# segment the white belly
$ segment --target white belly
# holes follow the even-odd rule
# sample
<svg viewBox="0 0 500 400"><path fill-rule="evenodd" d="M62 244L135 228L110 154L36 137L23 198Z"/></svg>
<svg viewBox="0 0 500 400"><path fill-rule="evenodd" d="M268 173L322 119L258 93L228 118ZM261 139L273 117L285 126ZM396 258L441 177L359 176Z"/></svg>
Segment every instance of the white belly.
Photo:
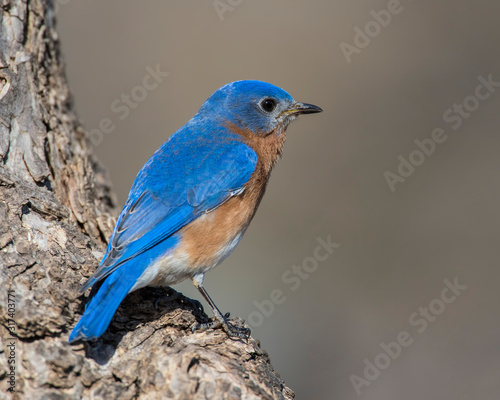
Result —
<svg viewBox="0 0 500 400"><path fill-rule="evenodd" d="M192 265L190 258L184 250L182 244L174 251L162 257L155 260L144 272L130 291L131 292L146 286L170 286L178 283L197 274L204 273L215 267L225 260L232 252L236 248L243 235L242 231L235 236L217 252L211 264L209 265Z"/></svg>

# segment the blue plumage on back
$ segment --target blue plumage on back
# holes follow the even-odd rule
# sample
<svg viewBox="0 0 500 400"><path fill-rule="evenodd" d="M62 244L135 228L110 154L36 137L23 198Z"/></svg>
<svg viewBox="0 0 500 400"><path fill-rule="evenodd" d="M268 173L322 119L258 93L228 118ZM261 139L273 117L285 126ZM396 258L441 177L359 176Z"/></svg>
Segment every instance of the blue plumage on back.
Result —
<svg viewBox="0 0 500 400"><path fill-rule="evenodd" d="M127 202L118 220L104 258L94 276L82 287L83 291L108 275L125 261L142 253L171 235L198 216L222 203L247 182L255 167L257 160L255 152L241 141L237 136L219 128L219 133L214 139L212 131L208 130L200 132L193 131L192 124L188 124L174 135L152 156L139 173L130 192Z"/></svg>

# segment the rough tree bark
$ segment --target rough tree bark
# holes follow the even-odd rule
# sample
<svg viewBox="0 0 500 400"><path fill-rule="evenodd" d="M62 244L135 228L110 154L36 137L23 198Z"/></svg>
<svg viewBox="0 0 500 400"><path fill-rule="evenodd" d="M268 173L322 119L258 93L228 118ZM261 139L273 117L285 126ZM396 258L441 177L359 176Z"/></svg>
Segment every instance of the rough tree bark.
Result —
<svg viewBox="0 0 500 400"><path fill-rule="evenodd" d="M119 309L107 333L98 342L71 346L67 342L69 332L81 314L84 297L78 297L78 288L97 266L114 223L115 205L106 174L91 152L87 138L72 110L72 102L65 79L52 7L46 0L0 0L2 5L0 13L0 342L0 398L51 399L97 398L144 399L166 398L289 399L295 396L273 369L266 354L256 340L232 341L220 330L191 333L189 328L195 320L191 303L173 290L144 289L129 296ZM15 383L14 392L9 391L11 382Z"/></svg>

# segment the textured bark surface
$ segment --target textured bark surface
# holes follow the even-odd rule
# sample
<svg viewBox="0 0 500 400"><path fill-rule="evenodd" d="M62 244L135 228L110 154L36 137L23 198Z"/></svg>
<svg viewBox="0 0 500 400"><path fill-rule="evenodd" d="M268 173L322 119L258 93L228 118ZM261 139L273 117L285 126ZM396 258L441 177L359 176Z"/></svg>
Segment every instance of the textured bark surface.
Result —
<svg viewBox="0 0 500 400"><path fill-rule="evenodd" d="M116 210L107 176L91 153L87 138L74 114L61 60L53 13L49 3L42 1L1 0L0 19L0 398L52 399L97 398L144 399L167 398L288 399L294 396L273 369L266 354L252 337L247 341L230 340L221 330L191 333L189 328L195 321L193 303L171 289L143 289L127 297L104 336L96 342L71 346L67 343L69 332L81 314L84 297L78 297L78 288L97 266L113 227ZM16 378L14 391L9 391L12 375Z"/></svg>

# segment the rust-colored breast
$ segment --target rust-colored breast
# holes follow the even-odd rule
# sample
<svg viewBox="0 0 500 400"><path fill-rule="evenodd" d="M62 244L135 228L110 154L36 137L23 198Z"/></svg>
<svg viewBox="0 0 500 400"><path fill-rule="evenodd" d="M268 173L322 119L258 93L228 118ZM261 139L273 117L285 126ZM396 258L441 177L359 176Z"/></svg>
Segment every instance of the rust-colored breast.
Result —
<svg viewBox="0 0 500 400"><path fill-rule="evenodd" d="M258 162L254 172L245 186L245 190L239 195L232 198L211 212L206 214L192 222L181 230L182 240L177 251L188 257L193 274L204 272L214 267L230 254L247 228L259 205L267 184L272 167L280 157L285 137L285 131L273 132L266 136L258 136L248 131L240 130L233 126L228 127L235 133L243 137L244 142L250 146L256 153L258 157Z"/></svg>
<svg viewBox="0 0 500 400"><path fill-rule="evenodd" d="M188 257L194 273L201 272L214 267L230 254L247 228L255 212L260 200L260 191L263 190L262 185L257 186L253 183L251 178L242 194L232 198L211 212L206 214L192 222L181 230L182 238L182 243L179 249Z"/></svg>

